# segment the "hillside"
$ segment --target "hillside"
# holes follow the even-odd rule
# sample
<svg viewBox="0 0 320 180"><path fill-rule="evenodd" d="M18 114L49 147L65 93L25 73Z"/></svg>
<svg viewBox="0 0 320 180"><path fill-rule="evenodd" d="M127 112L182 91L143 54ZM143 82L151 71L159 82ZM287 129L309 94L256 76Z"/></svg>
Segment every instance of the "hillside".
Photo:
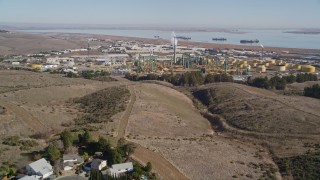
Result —
<svg viewBox="0 0 320 180"><path fill-rule="evenodd" d="M320 135L319 127L320 129L320 116L320 100L310 98L297 96L291 97L276 94L266 90L251 87L238 84L216 84L197 90L194 94L197 98L207 105L210 112L221 115L226 121L230 125L236 128L256 132L278 134L309 134Z"/></svg>
<svg viewBox="0 0 320 180"><path fill-rule="evenodd" d="M191 179L212 179L212 177L219 179L229 179L237 177L244 179L255 179L276 177L276 169L267 152L263 150L260 146L242 142L229 138L225 138L214 133L211 128L210 123L204 118L200 114L188 97L182 93L169 87L156 84L146 83L142 83L134 86L134 92L137 96L129 119L129 123L126 132L127 139L140 145L161 155L181 171L186 176ZM151 160L152 164L156 164L158 160L155 158ZM260 166L264 168L256 168Z"/></svg>
<svg viewBox="0 0 320 180"><path fill-rule="evenodd" d="M67 126L74 124L74 120L79 113L77 109L67 103L70 99L82 97L102 89L119 85L119 82L104 82L81 79L74 79L62 77L61 75L56 75L41 73L37 73L25 71L16 71L0 70L0 78L0 144L0 163L10 160L19 166L24 165L28 159L22 155L27 152L20 151L18 146L8 146L1 143L6 137L19 136L24 139L35 138L40 135L47 138L63 130ZM36 139L39 143L39 147L35 147L33 150L41 149L45 144L44 140ZM106 131L117 127L117 121L108 124L108 129L103 129Z"/></svg>
<svg viewBox="0 0 320 180"><path fill-rule="evenodd" d="M222 128L225 135L260 144L269 149L272 154L274 160L278 165L281 173L285 179L312 179L319 177L320 173L318 169L319 156L320 128L320 100L301 96L285 96L266 90L238 84L224 83L207 85L198 89L194 90L193 95L207 107L209 112L209 117L212 117L214 125L219 124L224 127L216 130L220 131Z"/></svg>

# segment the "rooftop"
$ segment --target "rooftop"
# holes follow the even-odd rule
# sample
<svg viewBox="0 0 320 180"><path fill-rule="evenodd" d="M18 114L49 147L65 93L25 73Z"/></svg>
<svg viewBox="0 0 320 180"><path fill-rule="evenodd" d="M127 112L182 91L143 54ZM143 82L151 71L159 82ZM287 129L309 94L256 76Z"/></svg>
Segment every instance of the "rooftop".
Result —
<svg viewBox="0 0 320 180"><path fill-rule="evenodd" d="M39 172L43 175L44 175L48 173L53 171L52 166L46 161L47 160L43 158L39 160L31 163L27 166L31 167L35 172Z"/></svg>

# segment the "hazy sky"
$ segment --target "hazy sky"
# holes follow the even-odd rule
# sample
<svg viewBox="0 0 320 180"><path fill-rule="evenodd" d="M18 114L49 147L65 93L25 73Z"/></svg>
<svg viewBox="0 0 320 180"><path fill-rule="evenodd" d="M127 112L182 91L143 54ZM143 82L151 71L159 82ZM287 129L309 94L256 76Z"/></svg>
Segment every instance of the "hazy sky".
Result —
<svg viewBox="0 0 320 180"><path fill-rule="evenodd" d="M320 28L320 0L0 0L0 22L5 23L54 23L77 24L106 24L157 25L197 26L216 27L256 27L285 28L289 27L298 28Z"/></svg>

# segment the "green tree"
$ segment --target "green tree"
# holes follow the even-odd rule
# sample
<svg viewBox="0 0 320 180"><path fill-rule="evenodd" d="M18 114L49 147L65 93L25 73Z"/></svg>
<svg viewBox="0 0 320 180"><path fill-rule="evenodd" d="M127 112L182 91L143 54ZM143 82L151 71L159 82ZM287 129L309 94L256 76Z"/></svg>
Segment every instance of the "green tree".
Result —
<svg viewBox="0 0 320 180"><path fill-rule="evenodd" d="M53 162L54 161L59 159L60 157L60 152L58 148L52 144L50 144L47 149L47 153L49 160Z"/></svg>
<svg viewBox="0 0 320 180"><path fill-rule="evenodd" d="M260 78L256 78L252 80L248 81L248 83L250 86L254 86L255 87L269 89L270 85L269 84L268 78L267 77L263 78L259 77Z"/></svg>
<svg viewBox="0 0 320 180"><path fill-rule="evenodd" d="M145 165L144 170L148 173L150 173L152 169L152 165L151 162L147 162L146 167Z"/></svg>
<svg viewBox="0 0 320 180"><path fill-rule="evenodd" d="M97 150L101 152L105 152L110 150L111 149L111 145L110 141L109 141L106 139L102 137L99 137L97 145L98 145Z"/></svg>
<svg viewBox="0 0 320 180"><path fill-rule="evenodd" d="M10 167L6 165L2 165L1 167L0 165L0 176L7 176L9 174L10 168Z"/></svg>
<svg viewBox="0 0 320 180"><path fill-rule="evenodd" d="M100 171L96 170L91 170L89 180L103 180L102 173Z"/></svg>
<svg viewBox="0 0 320 180"><path fill-rule="evenodd" d="M89 156L87 152L84 152L82 156L85 162L86 160L86 163L89 159Z"/></svg>
<svg viewBox="0 0 320 180"><path fill-rule="evenodd" d="M285 79L284 78L280 78L277 83L275 87L277 90L284 90L286 88L286 84L287 84Z"/></svg>
<svg viewBox="0 0 320 180"><path fill-rule="evenodd" d="M304 88L304 95L310 97L312 97L320 99L320 85L318 84L317 84L313 85L314 86Z"/></svg>
<svg viewBox="0 0 320 180"><path fill-rule="evenodd" d="M292 83L296 82L297 78L296 80L296 76L292 75L288 76L285 77L286 81L288 84L292 84Z"/></svg>
<svg viewBox="0 0 320 180"><path fill-rule="evenodd" d="M62 141L64 146L64 150L68 150L72 145L74 140L74 136L69 129L65 129L60 135L60 137Z"/></svg>
<svg viewBox="0 0 320 180"><path fill-rule="evenodd" d="M90 132L88 130L84 130L86 131L82 134L79 134L78 136L79 144L84 145L88 145L91 141L92 138Z"/></svg>
<svg viewBox="0 0 320 180"><path fill-rule="evenodd" d="M112 160L112 164L117 164L122 163L122 157L121 152L119 152L118 148L111 151Z"/></svg>
<svg viewBox="0 0 320 180"><path fill-rule="evenodd" d="M191 73L187 72L183 74L182 77L181 82L183 86L189 85L189 80L190 76L189 78L190 74Z"/></svg>
<svg viewBox="0 0 320 180"><path fill-rule="evenodd" d="M4 165L0 166L0 177L5 176L7 176L9 178L13 176L17 173L17 169L14 167L13 166L13 165Z"/></svg>
<svg viewBox="0 0 320 180"><path fill-rule="evenodd" d="M128 158L130 155L134 153L136 146L132 143L128 143L126 144L122 147L123 151L124 152L126 157Z"/></svg>

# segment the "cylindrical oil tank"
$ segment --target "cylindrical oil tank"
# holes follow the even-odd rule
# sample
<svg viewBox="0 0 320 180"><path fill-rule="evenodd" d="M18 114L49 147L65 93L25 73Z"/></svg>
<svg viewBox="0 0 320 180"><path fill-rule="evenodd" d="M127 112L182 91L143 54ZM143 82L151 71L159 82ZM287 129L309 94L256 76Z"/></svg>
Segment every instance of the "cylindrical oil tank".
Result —
<svg viewBox="0 0 320 180"><path fill-rule="evenodd" d="M259 66L256 68L257 73L258 72L261 73L266 72L266 67L263 65Z"/></svg>
<svg viewBox="0 0 320 180"><path fill-rule="evenodd" d="M315 71L315 67L310 65L303 65L305 66L301 66L301 71L310 73L314 73Z"/></svg>
<svg viewBox="0 0 320 180"><path fill-rule="evenodd" d="M286 66L282 65L277 65L279 66L275 66L272 68L276 71L277 71L281 72L286 71Z"/></svg>

